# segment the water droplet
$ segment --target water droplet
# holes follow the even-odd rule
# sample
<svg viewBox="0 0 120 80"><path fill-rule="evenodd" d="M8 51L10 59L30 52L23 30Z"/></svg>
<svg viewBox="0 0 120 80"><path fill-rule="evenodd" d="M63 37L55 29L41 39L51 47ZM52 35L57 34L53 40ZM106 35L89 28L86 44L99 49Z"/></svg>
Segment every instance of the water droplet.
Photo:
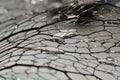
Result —
<svg viewBox="0 0 120 80"><path fill-rule="evenodd" d="M19 27L17 25L13 27L16 29Z"/></svg>
<svg viewBox="0 0 120 80"><path fill-rule="evenodd" d="M17 80L21 80L21 78L17 78Z"/></svg>
<svg viewBox="0 0 120 80"><path fill-rule="evenodd" d="M93 46L96 48L97 46L98 45Z"/></svg>

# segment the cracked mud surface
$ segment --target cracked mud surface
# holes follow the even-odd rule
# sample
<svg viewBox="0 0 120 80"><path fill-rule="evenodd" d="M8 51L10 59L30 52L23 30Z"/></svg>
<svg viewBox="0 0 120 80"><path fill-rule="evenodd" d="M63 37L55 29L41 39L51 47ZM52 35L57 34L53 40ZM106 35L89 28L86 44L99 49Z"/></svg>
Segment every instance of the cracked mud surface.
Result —
<svg viewBox="0 0 120 80"><path fill-rule="evenodd" d="M117 21L112 22L110 21L106 22L100 21L93 21L85 25L76 25L68 23L66 23L70 20L66 21L64 21L52 22L52 19L46 17L46 13L29 15L23 15L23 11L21 16L17 16L7 16L7 19L0 19L0 74L0 80L80 80L78 79L86 80L120 80L120 24L119 20ZM120 14L113 10L107 13L101 15L106 19L112 19L116 20L120 15Z"/></svg>

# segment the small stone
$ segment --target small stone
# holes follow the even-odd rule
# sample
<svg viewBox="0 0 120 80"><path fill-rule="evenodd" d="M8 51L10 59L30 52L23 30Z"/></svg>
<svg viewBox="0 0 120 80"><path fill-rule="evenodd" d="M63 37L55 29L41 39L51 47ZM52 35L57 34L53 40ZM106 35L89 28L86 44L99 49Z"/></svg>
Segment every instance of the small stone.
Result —
<svg viewBox="0 0 120 80"><path fill-rule="evenodd" d="M53 54L63 54L65 52L62 50L57 48L51 47L40 47L42 53Z"/></svg>
<svg viewBox="0 0 120 80"><path fill-rule="evenodd" d="M110 57L107 57L106 60L108 63L114 62L115 61L114 58Z"/></svg>
<svg viewBox="0 0 120 80"><path fill-rule="evenodd" d="M58 37L62 37L62 38L67 34L65 33L60 33L62 32L56 34L53 36Z"/></svg>
<svg viewBox="0 0 120 80"><path fill-rule="evenodd" d="M98 60L98 61L103 63L112 64L118 65L116 61L113 57L105 57L107 58L99 59Z"/></svg>
<svg viewBox="0 0 120 80"><path fill-rule="evenodd" d="M53 35L53 36L57 37L66 38L71 37L77 35L76 29L72 29L68 30L60 30L60 32Z"/></svg>
<svg viewBox="0 0 120 80"><path fill-rule="evenodd" d="M51 37L53 38L45 39L47 41L56 42L60 44L64 44L64 40L60 37Z"/></svg>

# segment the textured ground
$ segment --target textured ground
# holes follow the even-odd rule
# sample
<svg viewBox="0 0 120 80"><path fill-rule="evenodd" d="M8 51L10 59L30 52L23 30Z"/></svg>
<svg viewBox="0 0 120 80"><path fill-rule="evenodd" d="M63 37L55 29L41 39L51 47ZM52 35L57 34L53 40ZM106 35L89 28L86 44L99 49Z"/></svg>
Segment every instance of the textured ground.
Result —
<svg viewBox="0 0 120 80"><path fill-rule="evenodd" d="M24 6L17 8L19 6L15 5L9 5L6 3L6 8L4 14L4 16L2 12L0 18L0 80L81 80L120 80L120 22L119 22L118 18L120 18L120 14L114 10L105 13L101 15L102 20L103 19L107 19L118 20L118 21L104 21L92 21L91 23L84 25L76 25L68 23L67 24L68 21L52 23L52 19L50 18L46 18L46 14L34 14L32 15L29 11L25 13L25 9L23 8ZM18 6L15 9L14 6ZM3 6L2 3L1 6Z"/></svg>

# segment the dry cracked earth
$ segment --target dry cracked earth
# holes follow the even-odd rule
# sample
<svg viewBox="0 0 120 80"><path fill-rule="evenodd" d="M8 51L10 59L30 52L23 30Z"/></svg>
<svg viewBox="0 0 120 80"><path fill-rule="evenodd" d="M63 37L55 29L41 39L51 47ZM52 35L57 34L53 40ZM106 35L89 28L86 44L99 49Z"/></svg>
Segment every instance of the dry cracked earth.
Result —
<svg viewBox="0 0 120 80"><path fill-rule="evenodd" d="M18 3L14 4L9 2L4 2L7 0L3 0L3 5L1 2L0 4L5 7L0 9L3 10L4 8L4 13L1 12L0 19L0 80L120 80L120 16L119 9L113 8L113 10L106 12L100 14L100 18L104 19L102 20L94 20L84 25L77 25L70 23L69 24L69 20L59 21L54 21L52 17L47 17L47 13L35 13L33 14L29 12L29 11L25 13L26 9L25 8L25 4L24 6L21 0L21 3L19 3L21 7L18 7Z"/></svg>

